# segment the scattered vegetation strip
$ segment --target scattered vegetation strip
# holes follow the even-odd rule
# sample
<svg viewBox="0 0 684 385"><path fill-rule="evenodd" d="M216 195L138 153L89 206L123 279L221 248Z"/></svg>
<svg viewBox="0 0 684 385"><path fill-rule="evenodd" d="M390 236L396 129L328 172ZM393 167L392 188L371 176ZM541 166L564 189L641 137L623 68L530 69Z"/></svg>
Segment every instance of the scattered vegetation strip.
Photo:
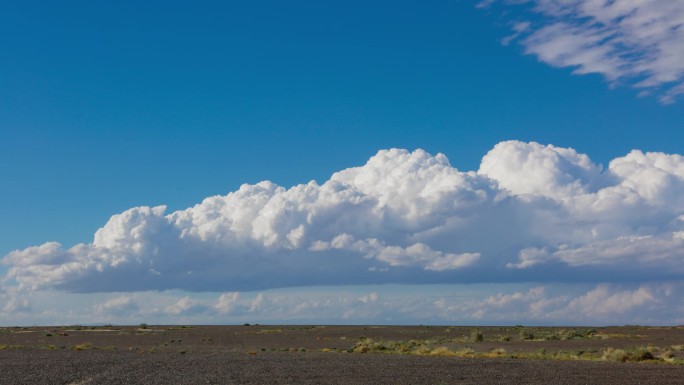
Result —
<svg viewBox="0 0 684 385"><path fill-rule="evenodd" d="M263 329L259 331L255 332L251 332L249 333L256 334L269 334L282 333L283 331L283 329L279 329Z"/></svg>
<svg viewBox="0 0 684 385"><path fill-rule="evenodd" d="M534 352L508 352L503 348L493 348L486 352L479 352L467 346L458 350L454 350L444 346L434 346L435 340L385 341L381 340L377 341L363 337L353 347L346 349L335 349L329 348L321 349L322 352L365 353L422 355L479 358L515 358L561 360L581 360L627 362L639 362L662 363L684 365L684 358L678 357L676 352L681 350L680 345L672 346L666 349L661 349L655 346L636 347L628 349L617 349L609 347L604 349L548 352L544 349ZM481 335L472 335L474 342L480 341Z"/></svg>
<svg viewBox="0 0 684 385"><path fill-rule="evenodd" d="M580 340L634 339L640 339L646 336L635 334L626 334L610 333L592 328L552 328L546 327L532 328L517 326L518 327L493 328L489 328L485 330L476 329L464 330L464 334L454 336L453 333L459 330L451 327L445 329L446 334L450 334L450 336L433 337L433 341L440 342L469 343L467 342L497 342L520 341L557 341Z"/></svg>
<svg viewBox="0 0 684 385"><path fill-rule="evenodd" d="M22 345L12 345L0 344L0 350L18 349L22 349L25 347Z"/></svg>
<svg viewBox="0 0 684 385"><path fill-rule="evenodd" d="M81 343L83 344L78 344L73 346L72 349L75 350L87 350L92 348L91 344L89 343Z"/></svg>

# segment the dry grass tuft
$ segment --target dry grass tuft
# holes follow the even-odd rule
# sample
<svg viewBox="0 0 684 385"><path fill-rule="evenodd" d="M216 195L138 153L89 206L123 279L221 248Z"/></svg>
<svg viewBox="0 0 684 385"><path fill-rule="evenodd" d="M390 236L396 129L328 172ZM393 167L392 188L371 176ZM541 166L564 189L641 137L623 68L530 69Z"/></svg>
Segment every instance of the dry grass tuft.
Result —
<svg viewBox="0 0 684 385"><path fill-rule="evenodd" d="M631 362L652 361L656 359L652 351L647 348L639 348L631 350L616 349L612 348L609 348L604 351L602 356L602 360L608 361Z"/></svg>

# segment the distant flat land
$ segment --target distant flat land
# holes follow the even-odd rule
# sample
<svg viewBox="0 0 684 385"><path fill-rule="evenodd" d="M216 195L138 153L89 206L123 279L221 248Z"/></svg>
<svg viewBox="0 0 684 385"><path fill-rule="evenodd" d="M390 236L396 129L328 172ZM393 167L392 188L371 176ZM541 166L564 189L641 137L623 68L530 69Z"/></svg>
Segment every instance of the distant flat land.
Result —
<svg viewBox="0 0 684 385"><path fill-rule="evenodd" d="M402 326L153 326L129 326L0 328L0 384L347 384L684 384L684 327L654 327L632 326L597 328L582 328Z"/></svg>

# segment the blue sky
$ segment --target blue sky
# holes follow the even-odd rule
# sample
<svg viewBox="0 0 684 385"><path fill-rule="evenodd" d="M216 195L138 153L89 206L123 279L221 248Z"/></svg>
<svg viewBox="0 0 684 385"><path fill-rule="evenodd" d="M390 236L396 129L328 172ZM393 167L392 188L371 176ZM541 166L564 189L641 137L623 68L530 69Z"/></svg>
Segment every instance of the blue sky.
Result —
<svg viewBox="0 0 684 385"><path fill-rule="evenodd" d="M0 255L4 255L0 324L76 322L83 295L100 316L78 322L155 320L163 323L181 314L190 322L237 322L253 317L277 321L315 321L310 314L283 314L280 308L249 313L261 290L274 298L286 287L301 287L288 297L295 303L308 304L350 298L326 309L324 323L351 313L346 322L460 322L505 323L481 309L493 297L533 303L555 300L559 307L524 321L553 324L563 308L587 310L575 323L635 322L645 306L673 306L682 272L668 268L681 260L681 245L652 242L638 246L668 260L660 265L602 263L597 273L580 253L595 247L609 250L624 237L661 237L676 233L680 168L655 166L656 171L606 171L613 159L646 164L625 156L632 151L682 154L684 113L680 93L684 70L675 60L682 34L646 34L641 23L624 24L619 9L590 9L585 0L576 0L566 9L555 9L544 1L508 2L354 2L199 2L11 2L0 5L0 234ZM128 226L140 216L144 228L161 214L149 210L128 215L94 241L95 233L115 215L140 206L168 205L163 215L190 208L207 197L235 192L243 185L267 180L285 189L314 180L323 186L333 173L368 163L365 172L388 176L395 170L423 170L435 180L493 197L473 209L488 217L462 227L439 227L445 234L422 239L419 231L437 231L408 208L366 240L345 227L318 234L276 216L267 231L251 236L265 243L247 253L242 244L228 242L227 249L189 249L168 259L188 272L218 267L208 286L151 267L122 269L108 258L134 235ZM554 233L514 234L501 230L495 235L509 240L494 243L485 230L506 220L532 227L518 210L536 212L543 206L538 200L562 203L539 218L570 216L572 224L594 222L595 239L562 239ZM387 194L403 182L431 184L429 179L378 179L375 191L348 174L335 180L380 205L406 201L410 208L419 195ZM29 267L91 266L93 257L108 261L114 272L81 273L56 279L33 272ZM142 246L123 260L143 261L166 244L163 227L140 236ZM680 2L642 0L643 8L675 26L684 9ZM223 231L186 218L173 223L204 242L230 239ZM605 204L616 210L586 213L581 199L599 202L619 184L645 200L638 205L630 194ZM329 266L346 275L310 278L319 254L331 258L358 256ZM590 313L595 301L617 302L629 297L636 305L607 314ZM417 207L422 216L466 218L464 211L446 212L443 206ZM682 312L667 310L646 321L653 323L684 322ZM550 177L519 159L547 159L556 173ZM386 313L398 312L393 321L362 307L385 298ZM262 193L304 207L297 190L284 197L267 185ZM453 293L468 292L470 300L440 298L443 287L429 284L453 284ZM75 307L71 319L48 309L51 300ZM141 312L152 298L169 304L153 315ZM120 282L122 275L131 277L130 286L93 286L92 282ZM398 310L413 291L422 293L404 314ZM572 282L573 298L558 295L561 282ZM242 271L252 255L263 256L254 271ZM645 53L628 54L615 47L631 44ZM28 248L55 241L63 246L37 251ZM577 35L592 44L578 46L566 42ZM504 208L494 197L506 193L512 203ZM369 272L388 268L391 272L378 280ZM88 252L64 252L81 242ZM653 52L637 45L648 35ZM471 318L453 318L465 309L473 309ZM190 256L198 250L211 256L197 261ZM579 251L570 258L563 250L569 244ZM582 21L588 18L604 23L599 29ZM487 177L456 176L454 169ZM489 151L490 166L485 170L480 163ZM629 209L642 219L619 216ZM260 194L251 190L241 205ZM377 153L394 147L408 152ZM445 154L451 167L445 167L438 154ZM328 283L332 294L319 297ZM280 240L291 243L273 252ZM520 315L506 313L514 325ZM459 285L473 282L477 290ZM224 255L241 256L221 262Z"/></svg>

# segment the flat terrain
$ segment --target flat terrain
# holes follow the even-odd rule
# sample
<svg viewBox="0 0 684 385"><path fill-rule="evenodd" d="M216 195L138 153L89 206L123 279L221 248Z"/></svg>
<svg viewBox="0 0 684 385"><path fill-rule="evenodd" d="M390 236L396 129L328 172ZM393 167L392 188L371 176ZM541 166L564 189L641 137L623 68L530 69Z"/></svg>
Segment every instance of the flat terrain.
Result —
<svg viewBox="0 0 684 385"><path fill-rule="evenodd" d="M684 379L684 327L540 328L510 327L338 326L143 326L0 328L0 384L348 384L683 384Z"/></svg>

